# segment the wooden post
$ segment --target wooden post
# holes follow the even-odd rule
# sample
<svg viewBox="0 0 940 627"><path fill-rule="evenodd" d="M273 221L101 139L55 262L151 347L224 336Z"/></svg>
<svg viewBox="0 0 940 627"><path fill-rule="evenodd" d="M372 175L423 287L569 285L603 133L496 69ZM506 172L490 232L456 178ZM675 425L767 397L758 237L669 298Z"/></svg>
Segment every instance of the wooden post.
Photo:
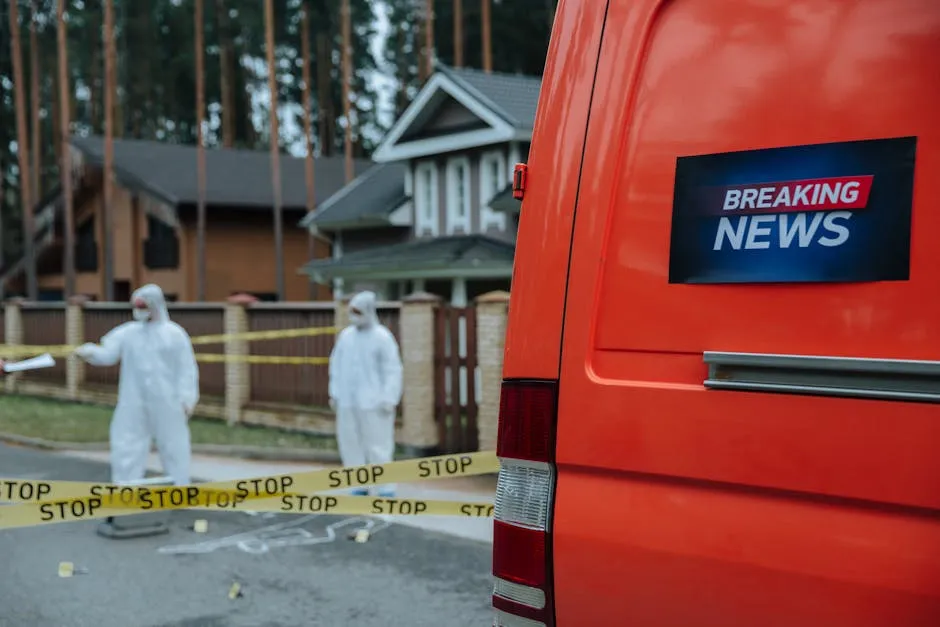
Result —
<svg viewBox="0 0 940 627"><path fill-rule="evenodd" d="M273 0L265 0L265 23L266 51L268 75L268 84L270 99L270 143L272 187L274 206L274 224L276 267L276 291L278 300L283 301L285 297L285 290L282 205L281 197L282 193L279 158L279 130L277 109L278 105L275 56Z"/></svg>
<svg viewBox="0 0 940 627"><path fill-rule="evenodd" d="M204 98L205 94L204 79L204 37L203 0L195 0L195 15L194 19L196 74L196 111L195 115L196 127L197 157L197 301L204 302L206 297L206 158L203 133L203 125L205 109Z"/></svg>
<svg viewBox="0 0 940 627"><path fill-rule="evenodd" d="M454 66L459 68L463 66L463 54L464 50L463 31L463 7L462 0L453 0L454 24Z"/></svg>
<svg viewBox="0 0 940 627"><path fill-rule="evenodd" d="M67 26L64 17L64 0L57 2L57 37L59 98L60 134L61 147L60 152L60 176L64 207L64 250L63 255L64 295L67 300L75 295L75 259L74 216L70 151L70 86L68 74Z"/></svg>
<svg viewBox="0 0 940 627"><path fill-rule="evenodd" d="M105 76L104 84L105 132L103 185L104 189L104 274L104 299L109 302L114 301L114 289L113 210L113 136L115 59L113 23L114 23L112 0L104 0L104 32Z"/></svg>
<svg viewBox="0 0 940 627"><path fill-rule="evenodd" d="M29 300L36 300L38 292L34 242L35 230L34 225L32 189L30 173L30 165L23 74L23 66L17 5L17 0L9 0L9 22L11 35L10 41L14 78L15 104L17 123L17 146L23 230L23 241L27 296Z"/></svg>
<svg viewBox="0 0 940 627"><path fill-rule="evenodd" d="M352 146L352 128L353 124L351 112L350 92L351 88L351 54L352 50L351 33L351 12L349 0L343 0L342 9L342 40L343 44L342 57L342 93L345 123L344 145L345 159L345 180L348 184L354 177Z"/></svg>
<svg viewBox="0 0 940 627"><path fill-rule="evenodd" d="M492 54L491 31L491 11L490 0L481 0L482 37L483 68L486 73L492 72Z"/></svg>

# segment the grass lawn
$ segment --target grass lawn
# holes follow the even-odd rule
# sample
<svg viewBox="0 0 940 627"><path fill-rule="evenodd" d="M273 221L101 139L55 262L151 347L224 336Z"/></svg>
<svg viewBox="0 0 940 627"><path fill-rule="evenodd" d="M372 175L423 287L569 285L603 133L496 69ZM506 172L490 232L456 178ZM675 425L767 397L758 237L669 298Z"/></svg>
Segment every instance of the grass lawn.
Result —
<svg viewBox="0 0 940 627"><path fill-rule="evenodd" d="M86 443L92 442L103 443L108 441L112 408L107 407L12 395L0 395L0 432L61 442ZM241 425L230 427L220 420L210 420L194 417L190 422L192 444L216 444L284 448L334 448L335 444L332 438L296 433L291 433L274 429Z"/></svg>

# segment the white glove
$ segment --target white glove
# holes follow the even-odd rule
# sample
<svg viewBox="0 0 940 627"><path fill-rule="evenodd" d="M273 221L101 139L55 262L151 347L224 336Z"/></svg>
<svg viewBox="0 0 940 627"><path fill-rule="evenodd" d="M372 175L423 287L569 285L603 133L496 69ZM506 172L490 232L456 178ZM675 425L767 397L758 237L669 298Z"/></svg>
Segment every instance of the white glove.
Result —
<svg viewBox="0 0 940 627"><path fill-rule="evenodd" d="M382 402L379 406L380 410L385 413L392 413L395 409L395 405L387 402Z"/></svg>
<svg viewBox="0 0 940 627"><path fill-rule="evenodd" d="M96 347L96 345L92 343L85 343L77 348L74 352L76 356L86 361L92 353Z"/></svg>
<svg viewBox="0 0 940 627"><path fill-rule="evenodd" d="M329 401L329 409L335 413L337 405L336 401L334 398L330 398Z"/></svg>
<svg viewBox="0 0 940 627"><path fill-rule="evenodd" d="M183 409L185 414L187 418L189 418L193 415L194 408L184 403L183 405Z"/></svg>

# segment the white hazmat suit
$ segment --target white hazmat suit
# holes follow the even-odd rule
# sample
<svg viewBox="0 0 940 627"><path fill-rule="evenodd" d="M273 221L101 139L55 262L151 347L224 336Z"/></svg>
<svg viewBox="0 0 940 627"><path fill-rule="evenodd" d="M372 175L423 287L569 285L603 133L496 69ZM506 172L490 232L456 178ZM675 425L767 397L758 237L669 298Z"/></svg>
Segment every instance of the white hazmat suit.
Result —
<svg viewBox="0 0 940 627"><path fill-rule="evenodd" d="M395 444L395 410L402 397L402 366L398 344L391 332L378 321L376 310L376 295L369 290L357 294L350 300L349 311L351 324L338 333L329 361L329 389L330 403L336 413L337 442L343 466L387 463L393 460ZM381 496L394 496L395 485L384 485L378 491ZM352 494L368 494L366 489L357 489Z"/></svg>
<svg viewBox="0 0 940 627"><path fill-rule="evenodd" d="M135 482L144 478L152 439L155 439L164 471L176 485L190 484L191 443L188 421L199 399L199 372L189 335L182 327L170 320L163 292L157 285L149 284L137 289L132 296L135 320L116 327L102 338L100 345L84 344L76 350L75 354L93 366L110 366L120 363L120 375L117 403L110 426L112 482Z"/></svg>

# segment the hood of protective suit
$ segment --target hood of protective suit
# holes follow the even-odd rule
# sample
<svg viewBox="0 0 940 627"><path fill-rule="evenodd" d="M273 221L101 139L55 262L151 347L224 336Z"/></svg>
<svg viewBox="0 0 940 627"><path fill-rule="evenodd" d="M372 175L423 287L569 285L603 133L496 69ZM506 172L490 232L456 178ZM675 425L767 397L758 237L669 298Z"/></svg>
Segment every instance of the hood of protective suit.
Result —
<svg viewBox="0 0 940 627"><path fill-rule="evenodd" d="M358 292L349 302L350 316L350 321L356 326L360 328L368 327L378 323L378 319L376 311L376 296L374 292L370 291ZM358 310L362 315L354 314L352 310Z"/></svg>
<svg viewBox="0 0 940 627"><path fill-rule="evenodd" d="M132 305L139 298L145 302L150 313L150 322L165 322L170 320L164 294L162 290L158 285L152 284L147 284L134 291L131 298Z"/></svg>

